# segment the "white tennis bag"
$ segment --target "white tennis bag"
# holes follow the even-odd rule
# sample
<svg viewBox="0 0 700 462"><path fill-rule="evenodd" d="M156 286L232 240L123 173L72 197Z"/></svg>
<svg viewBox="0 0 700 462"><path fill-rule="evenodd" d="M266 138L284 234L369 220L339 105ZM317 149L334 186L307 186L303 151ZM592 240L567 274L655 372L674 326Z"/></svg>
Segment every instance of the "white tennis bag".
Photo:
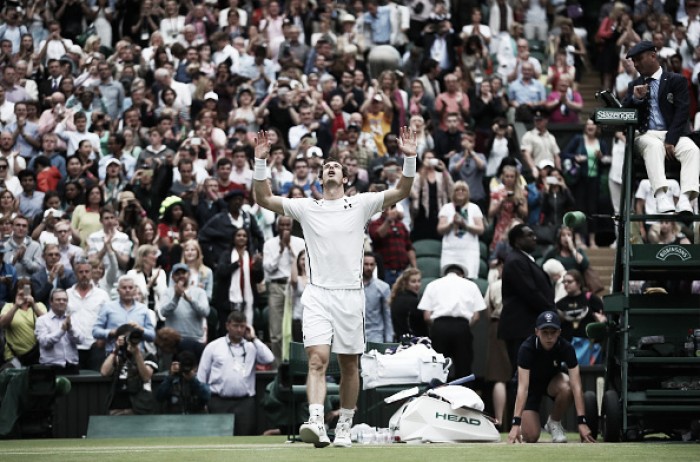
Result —
<svg viewBox="0 0 700 462"><path fill-rule="evenodd" d="M383 354L375 350L363 354L361 358L361 373L363 380L363 390L371 389L382 386L425 383L429 383L435 379L445 383L452 362L450 358L446 358L441 354L437 352L429 345L422 343L417 343L408 348L400 349L393 354Z"/></svg>
<svg viewBox="0 0 700 462"><path fill-rule="evenodd" d="M458 443L463 442L500 442L500 434L493 424L493 420L483 413L484 404L480 397L472 390L461 386L449 385L429 390L419 397L404 403L389 420L389 428L397 439L402 442Z"/></svg>

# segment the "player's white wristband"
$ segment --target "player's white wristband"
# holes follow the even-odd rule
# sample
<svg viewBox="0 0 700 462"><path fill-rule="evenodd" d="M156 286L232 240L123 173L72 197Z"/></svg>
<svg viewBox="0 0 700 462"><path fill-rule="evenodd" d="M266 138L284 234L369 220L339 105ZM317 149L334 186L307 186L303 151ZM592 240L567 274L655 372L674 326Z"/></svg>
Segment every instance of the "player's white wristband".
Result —
<svg viewBox="0 0 700 462"><path fill-rule="evenodd" d="M402 174L406 177L415 177L416 171L416 157L406 157L404 158Z"/></svg>
<svg viewBox="0 0 700 462"><path fill-rule="evenodd" d="M254 171L253 180L264 181L267 179L267 168L266 159L256 158L255 161Z"/></svg>

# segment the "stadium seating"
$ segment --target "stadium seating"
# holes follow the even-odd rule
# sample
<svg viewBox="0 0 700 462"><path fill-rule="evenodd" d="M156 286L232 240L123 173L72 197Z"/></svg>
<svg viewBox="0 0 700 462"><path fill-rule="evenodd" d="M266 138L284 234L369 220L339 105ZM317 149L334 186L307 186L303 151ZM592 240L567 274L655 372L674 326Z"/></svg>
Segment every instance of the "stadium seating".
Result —
<svg viewBox="0 0 700 462"><path fill-rule="evenodd" d="M487 289L489 284L487 279L485 278L477 278L473 280L472 280L479 288L481 292L482 295L485 295Z"/></svg>
<svg viewBox="0 0 700 462"><path fill-rule="evenodd" d="M437 278L431 277L427 277L423 276L421 280L421 286L419 296L422 296L426 286Z"/></svg>
<svg viewBox="0 0 700 462"><path fill-rule="evenodd" d="M440 240L428 239L418 240L413 243L414 248L417 258L424 257L436 257L441 258L441 253L442 243Z"/></svg>
<svg viewBox="0 0 700 462"><path fill-rule="evenodd" d="M431 278L439 278L441 275L440 257L418 257L417 260L417 268L421 271L424 278L428 277Z"/></svg>

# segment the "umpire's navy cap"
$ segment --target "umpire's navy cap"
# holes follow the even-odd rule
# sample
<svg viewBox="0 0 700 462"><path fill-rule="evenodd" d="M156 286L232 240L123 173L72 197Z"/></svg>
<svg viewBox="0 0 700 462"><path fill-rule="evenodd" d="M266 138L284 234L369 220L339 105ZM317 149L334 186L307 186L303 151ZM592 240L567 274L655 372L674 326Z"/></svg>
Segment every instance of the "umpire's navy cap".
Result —
<svg viewBox="0 0 700 462"><path fill-rule="evenodd" d="M654 45L651 41L643 40L637 44L629 50L626 56L627 59L633 58L647 51L657 51Z"/></svg>

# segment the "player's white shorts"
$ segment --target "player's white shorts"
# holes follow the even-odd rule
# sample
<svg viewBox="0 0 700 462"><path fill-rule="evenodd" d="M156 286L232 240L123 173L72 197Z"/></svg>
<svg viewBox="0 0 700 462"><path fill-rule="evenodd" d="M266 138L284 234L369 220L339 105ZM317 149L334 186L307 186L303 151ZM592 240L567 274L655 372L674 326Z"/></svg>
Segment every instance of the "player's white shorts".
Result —
<svg viewBox="0 0 700 462"><path fill-rule="evenodd" d="M333 353L348 354L360 354L364 352L365 344L364 320L365 302L364 290L360 289L327 289L308 284L302 294L301 301L303 308L303 337L305 347L316 345L332 345L331 349Z"/></svg>

